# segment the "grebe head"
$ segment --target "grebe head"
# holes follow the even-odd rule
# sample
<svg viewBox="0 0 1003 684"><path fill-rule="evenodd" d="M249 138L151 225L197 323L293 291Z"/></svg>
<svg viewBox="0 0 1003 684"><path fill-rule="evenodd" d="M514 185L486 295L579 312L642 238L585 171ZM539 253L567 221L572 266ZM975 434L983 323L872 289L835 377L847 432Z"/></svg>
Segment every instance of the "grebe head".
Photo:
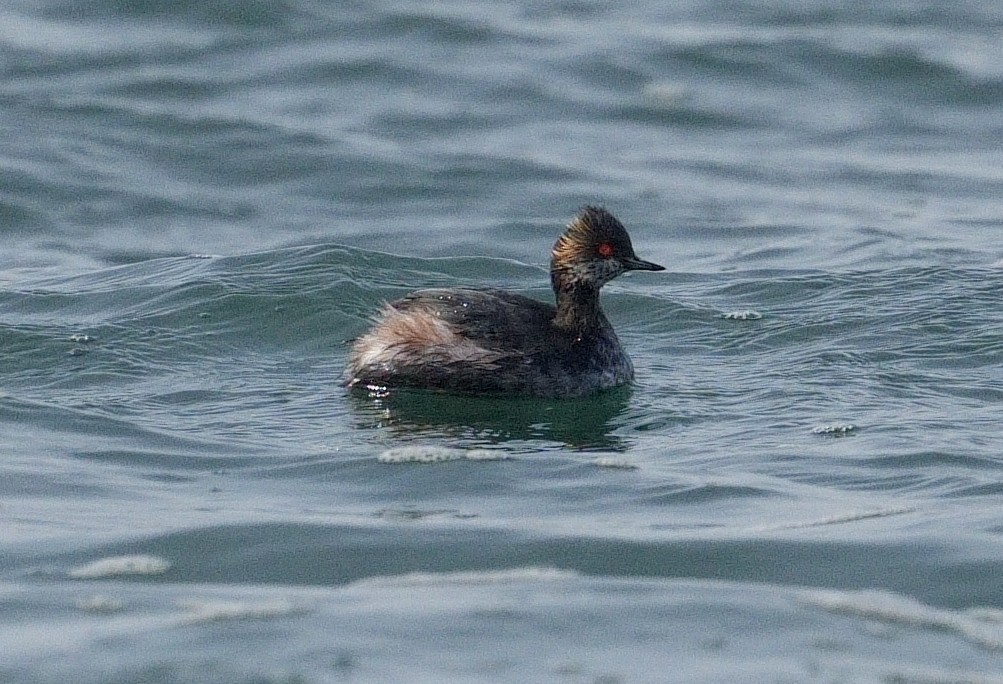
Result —
<svg viewBox="0 0 1003 684"><path fill-rule="evenodd" d="M629 236L620 221L604 208L587 206L571 222L553 247L550 272L553 288L558 292L585 285L598 289L621 273L632 270L662 271L664 266L639 259L634 252Z"/></svg>

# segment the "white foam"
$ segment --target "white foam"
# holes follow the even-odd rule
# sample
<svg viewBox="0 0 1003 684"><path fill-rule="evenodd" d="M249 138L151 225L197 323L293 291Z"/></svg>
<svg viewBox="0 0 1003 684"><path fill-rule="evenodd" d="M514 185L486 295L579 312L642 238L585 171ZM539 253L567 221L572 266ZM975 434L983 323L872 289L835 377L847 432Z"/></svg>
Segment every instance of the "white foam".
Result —
<svg viewBox="0 0 1003 684"><path fill-rule="evenodd" d="M93 579L126 575L157 575L165 573L171 566L170 562L162 558L150 555L131 555L105 558L71 569L68 574L71 578L80 579Z"/></svg>
<svg viewBox="0 0 1003 684"><path fill-rule="evenodd" d="M515 457L512 454L498 450L480 449L473 449L467 451L464 456L465 460L478 461L511 460Z"/></svg>
<svg viewBox="0 0 1003 684"><path fill-rule="evenodd" d="M722 314L722 318L729 320L749 321L750 320L759 320L763 318L763 314L753 310L742 310L740 311L729 312Z"/></svg>
<svg viewBox="0 0 1003 684"><path fill-rule="evenodd" d="M462 571L435 573L418 572L399 575L370 577L351 583L352 587L402 587L425 586L492 585L531 582L566 582L582 576L575 571L546 567L523 567L502 570L484 571Z"/></svg>
<svg viewBox="0 0 1003 684"><path fill-rule="evenodd" d="M76 343L87 343L93 341L95 338L92 336L86 334L82 334L78 333L70 336L69 340Z"/></svg>
<svg viewBox="0 0 1003 684"><path fill-rule="evenodd" d="M813 428L812 433L817 435L830 436L846 436L856 431L857 427L852 424L836 424L832 425L820 425Z"/></svg>
<svg viewBox="0 0 1003 684"><path fill-rule="evenodd" d="M482 461L507 460L513 458L511 454L501 451L481 449L465 450L447 447L426 445L410 446L396 447L386 450L377 456L377 460L381 463L393 464L406 463L435 463L459 460Z"/></svg>
<svg viewBox="0 0 1003 684"><path fill-rule="evenodd" d="M463 459L465 451L443 447L427 446L408 446L391 448L378 455L377 460L381 463L435 463Z"/></svg>
<svg viewBox="0 0 1003 684"><path fill-rule="evenodd" d="M198 623L233 620L267 619L297 614L303 612L303 608L285 599L274 599L259 601L186 601L179 605L185 612L183 620L189 623Z"/></svg>
<svg viewBox="0 0 1003 684"><path fill-rule="evenodd" d="M1003 650L1003 625L998 622L989 622L977 616L981 614L977 609L958 611L928 606L913 599L889 592L876 590L844 591L811 590L801 593L801 601L832 612L852 615L894 624L951 631L965 639L982 647L994 650Z"/></svg>
<svg viewBox="0 0 1003 684"><path fill-rule="evenodd" d="M611 469L634 470L638 469L639 466L625 459L614 457L600 457L595 459L594 463L597 467Z"/></svg>

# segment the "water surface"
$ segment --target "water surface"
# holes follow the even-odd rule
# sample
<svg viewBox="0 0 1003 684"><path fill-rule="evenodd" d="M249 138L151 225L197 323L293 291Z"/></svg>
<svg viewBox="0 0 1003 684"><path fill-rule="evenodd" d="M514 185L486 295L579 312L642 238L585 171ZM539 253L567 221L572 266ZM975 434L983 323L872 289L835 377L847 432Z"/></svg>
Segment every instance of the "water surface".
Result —
<svg viewBox="0 0 1003 684"><path fill-rule="evenodd" d="M91 0L10 4L0 12L0 291L0 652L0 680L19 682L482 682L998 682L1003 671L1003 458L1003 332L1001 246L1003 11L985 3L913 4L647 2L425 3L228 2L205 4ZM553 239L584 203L604 203L628 225L638 254L670 270L621 278L604 290L604 304L637 368L637 385L583 400L476 399L409 393L385 397L348 396L338 385L348 346L381 303L419 286L499 286L548 300L546 264Z"/></svg>

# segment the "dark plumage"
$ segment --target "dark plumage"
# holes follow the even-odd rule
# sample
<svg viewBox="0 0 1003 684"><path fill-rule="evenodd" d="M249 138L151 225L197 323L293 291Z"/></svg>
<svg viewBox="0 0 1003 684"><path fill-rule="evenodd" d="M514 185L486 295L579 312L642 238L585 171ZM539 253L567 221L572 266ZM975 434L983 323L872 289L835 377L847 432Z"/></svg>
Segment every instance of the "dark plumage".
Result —
<svg viewBox="0 0 1003 684"><path fill-rule="evenodd" d="M419 290L385 306L371 330L358 339L353 346L343 382L349 387L418 388L473 394L503 394L560 397L580 396L633 380L633 367L599 305L599 290L607 281L628 270L663 270L662 266L637 259L624 226L605 209L588 206L572 221L552 249L551 280L557 303L556 307L524 296L496 289L456 288Z"/></svg>

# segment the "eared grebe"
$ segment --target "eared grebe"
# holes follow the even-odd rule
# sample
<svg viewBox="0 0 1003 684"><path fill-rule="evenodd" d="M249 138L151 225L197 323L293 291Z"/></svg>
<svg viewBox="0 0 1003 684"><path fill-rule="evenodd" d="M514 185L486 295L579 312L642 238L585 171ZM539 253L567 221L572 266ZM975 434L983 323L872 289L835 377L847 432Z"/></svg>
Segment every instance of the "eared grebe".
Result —
<svg viewBox="0 0 1003 684"><path fill-rule="evenodd" d="M456 288L419 290L385 306L371 330L354 342L344 380L347 387L432 389L458 393L575 397L630 382L634 374L633 366L599 304L600 287L626 270L662 271L665 267L637 258L624 226L607 210L590 206L583 209L554 245L550 267L551 282L556 296L556 307L521 295L495 289Z"/></svg>

